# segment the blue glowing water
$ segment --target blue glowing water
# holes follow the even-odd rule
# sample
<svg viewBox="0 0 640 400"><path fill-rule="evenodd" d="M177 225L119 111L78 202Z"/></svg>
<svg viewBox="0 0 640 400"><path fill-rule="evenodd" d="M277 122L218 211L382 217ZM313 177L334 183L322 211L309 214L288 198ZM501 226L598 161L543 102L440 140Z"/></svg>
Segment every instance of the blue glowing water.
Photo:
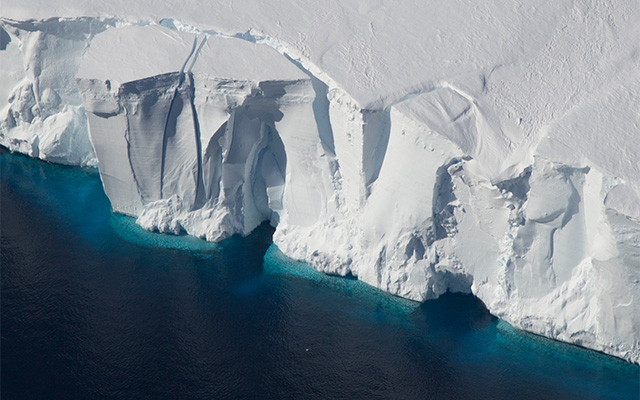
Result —
<svg viewBox="0 0 640 400"><path fill-rule="evenodd" d="M390 296L355 280L327 276L282 255L271 243L272 229L265 225L247 238L233 237L215 246L187 236L160 235L141 230L131 218L112 214L96 172L52 165L4 152L0 155L2 298L1 399L105 399L294 398L503 399L639 399L640 367L601 354L523 333L490 316L480 301L471 296L447 294L440 299L419 304Z"/></svg>

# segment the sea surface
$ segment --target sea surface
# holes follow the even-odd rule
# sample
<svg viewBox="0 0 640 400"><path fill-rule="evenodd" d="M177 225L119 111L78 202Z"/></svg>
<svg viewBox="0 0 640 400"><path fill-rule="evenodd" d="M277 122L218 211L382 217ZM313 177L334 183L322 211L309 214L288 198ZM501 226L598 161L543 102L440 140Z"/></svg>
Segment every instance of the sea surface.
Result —
<svg viewBox="0 0 640 400"><path fill-rule="evenodd" d="M305 264L288 259L271 243L273 229L264 224L248 237L233 237L216 245L187 236L168 236L144 231L130 218L112 213L96 171L49 164L0 151L1 273L1 396L3 400L48 399L591 399L639 399L640 368L613 357L524 333L491 316L481 302L471 295L451 294L420 304L388 295L356 280L322 275Z"/></svg>

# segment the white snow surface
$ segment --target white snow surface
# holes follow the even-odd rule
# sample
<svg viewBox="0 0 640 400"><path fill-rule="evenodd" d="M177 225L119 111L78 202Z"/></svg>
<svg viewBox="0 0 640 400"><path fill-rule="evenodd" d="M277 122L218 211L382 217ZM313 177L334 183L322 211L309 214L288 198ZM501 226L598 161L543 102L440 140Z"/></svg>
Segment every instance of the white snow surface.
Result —
<svg viewBox="0 0 640 400"><path fill-rule="evenodd" d="M215 242L236 233L247 234L265 220L276 226L274 241L284 253L328 273L349 274L393 294L417 300L433 299L446 291L474 292L495 315L525 330L640 362L640 18L638 0L594 1L370 1L188 1L188 6L162 1L5 1L0 6L0 145L53 162L97 166L114 210L136 216L144 228L175 233L183 231Z"/></svg>

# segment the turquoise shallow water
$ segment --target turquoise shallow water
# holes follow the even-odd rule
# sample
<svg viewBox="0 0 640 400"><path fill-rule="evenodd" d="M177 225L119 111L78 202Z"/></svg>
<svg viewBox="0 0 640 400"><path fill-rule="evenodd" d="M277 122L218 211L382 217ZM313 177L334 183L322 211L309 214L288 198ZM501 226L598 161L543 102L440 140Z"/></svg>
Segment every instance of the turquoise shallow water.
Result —
<svg viewBox="0 0 640 400"><path fill-rule="evenodd" d="M472 296L451 294L421 304L390 296L356 280L327 276L282 255L271 243L272 229L264 224L247 238L234 237L215 245L187 236L167 236L144 231L130 218L112 214L96 172L52 165L4 152L0 154L1 186L2 328L1 387L3 399L77 398L82 399L270 398L533 399L639 399L640 367L615 358L524 333L489 315L482 303Z"/></svg>

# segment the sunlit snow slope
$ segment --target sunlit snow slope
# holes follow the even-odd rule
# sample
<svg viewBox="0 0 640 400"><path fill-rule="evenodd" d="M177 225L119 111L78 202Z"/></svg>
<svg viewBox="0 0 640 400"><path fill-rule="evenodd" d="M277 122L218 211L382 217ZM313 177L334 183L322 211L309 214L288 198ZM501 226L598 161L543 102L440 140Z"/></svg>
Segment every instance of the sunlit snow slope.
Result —
<svg viewBox="0 0 640 400"><path fill-rule="evenodd" d="M117 0L105 4L9 0L0 5L0 145L61 164L98 165L107 195L116 211L134 215L144 228L176 233L182 231L214 241L236 233L247 234L265 219L277 227L273 240L286 255L307 261L326 273L353 274L365 282L395 294L417 300L435 298L447 290L473 292L497 315L519 328L596 349L636 362L640 361L640 4L633 0L606 3L591 1L465 1L404 3L376 1L249 1L242 4L190 1L190 7L177 8L166 2L128 2Z"/></svg>

